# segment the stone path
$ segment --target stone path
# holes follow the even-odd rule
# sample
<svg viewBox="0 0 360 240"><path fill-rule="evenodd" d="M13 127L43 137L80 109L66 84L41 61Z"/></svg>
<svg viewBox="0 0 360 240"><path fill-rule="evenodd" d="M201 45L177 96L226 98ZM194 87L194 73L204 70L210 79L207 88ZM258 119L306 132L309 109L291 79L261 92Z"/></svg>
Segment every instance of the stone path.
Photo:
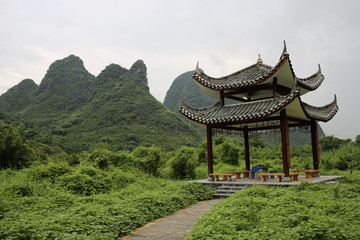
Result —
<svg viewBox="0 0 360 240"><path fill-rule="evenodd" d="M135 230L134 234L124 237L118 239L120 240L181 240L185 238L190 232L195 225L197 220L201 216L206 212L209 211L212 206L218 203L221 199L212 199L214 200L203 201L196 204L192 206L178 211L173 214L163 218L159 219L144 226Z"/></svg>

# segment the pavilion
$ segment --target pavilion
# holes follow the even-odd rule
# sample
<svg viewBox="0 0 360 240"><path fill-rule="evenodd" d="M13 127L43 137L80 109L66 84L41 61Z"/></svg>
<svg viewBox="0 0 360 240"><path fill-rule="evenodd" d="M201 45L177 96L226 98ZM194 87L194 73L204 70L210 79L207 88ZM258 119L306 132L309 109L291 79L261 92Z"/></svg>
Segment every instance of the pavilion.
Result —
<svg viewBox="0 0 360 240"><path fill-rule="evenodd" d="M259 56L257 63L224 77L214 78L207 75L197 65L192 77L202 88L208 94L219 98L219 102L212 106L204 108L194 108L187 105L183 102L179 110L187 118L206 127L207 135L208 167L208 174L213 173L212 137L215 129L223 129L233 131L243 131L246 169L250 171L249 131L260 131L272 129L280 129L281 135L283 172L286 178L290 175L290 159L289 128L310 126L311 132L311 140L314 170L318 170L320 161L317 122L319 121L326 122L332 119L338 110L336 94L332 103L321 107L312 106L302 101L301 96L318 88L324 80L319 64L317 72L306 78L299 78L295 75L284 41L284 49L278 62L274 67L264 64Z"/></svg>

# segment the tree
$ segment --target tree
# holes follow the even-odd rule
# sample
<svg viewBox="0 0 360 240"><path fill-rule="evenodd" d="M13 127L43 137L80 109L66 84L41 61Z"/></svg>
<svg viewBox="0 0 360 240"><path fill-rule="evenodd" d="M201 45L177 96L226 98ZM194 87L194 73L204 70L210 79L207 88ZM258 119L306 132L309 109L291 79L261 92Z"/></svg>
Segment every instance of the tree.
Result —
<svg viewBox="0 0 360 240"><path fill-rule="evenodd" d="M217 152L221 162L227 163L228 164L237 166L239 163L240 150L233 142L229 141L226 141L221 144L217 146Z"/></svg>
<svg viewBox="0 0 360 240"><path fill-rule="evenodd" d="M332 135L333 136L327 136L323 137L319 140L320 144L322 150L326 151L329 150L338 149L341 145L346 143L351 142L351 139L341 139L337 138Z"/></svg>
<svg viewBox="0 0 360 240"><path fill-rule="evenodd" d="M133 155L137 160L140 166L139 166L144 172L155 176L159 174L158 170L161 166L162 162L161 161L161 152L162 152L161 148L157 147L138 147L133 151Z"/></svg>
<svg viewBox="0 0 360 240"><path fill-rule="evenodd" d="M30 162L34 159L35 155L34 152L35 150L30 147L27 140L24 136L24 127L22 126L17 127L0 123L0 169L13 168L17 169L29 166Z"/></svg>
<svg viewBox="0 0 360 240"><path fill-rule="evenodd" d="M360 145L360 135L357 135L355 139L355 143Z"/></svg>
<svg viewBox="0 0 360 240"><path fill-rule="evenodd" d="M175 156L172 160L171 162L171 166L173 171L174 178L179 179L190 179L195 177L195 168L197 165L196 153L196 149L191 147L186 146L182 146L181 148L177 150Z"/></svg>

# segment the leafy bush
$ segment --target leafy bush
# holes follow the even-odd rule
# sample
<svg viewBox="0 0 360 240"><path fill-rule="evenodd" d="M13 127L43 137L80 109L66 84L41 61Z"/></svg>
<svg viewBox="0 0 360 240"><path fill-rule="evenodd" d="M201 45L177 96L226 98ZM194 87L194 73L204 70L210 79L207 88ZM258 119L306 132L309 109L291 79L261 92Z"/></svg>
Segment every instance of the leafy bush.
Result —
<svg viewBox="0 0 360 240"><path fill-rule="evenodd" d="M52 162L54 163L50 163L47 165L41 165L33 167L28 170L31 177L37 180L40 180L45 179L54 182L59 177L65 174L72 172L74 170L66 163L61 163L63 162L58 163Z"/></svg>
<svg viewBox="0 0 360 240"><path fill-rule="evenodd" d="M95 148L97 149L92 150L89 155L89 161L95 166L100 168L101 169L105 169L110 166L112 165L116 165L118 162L118 158L117 154L107 149L101 149Z"/></svg>
<svg viewBox="0 0 360 240"><path fill-rule="evenodd" d="M156 176L159 174L158 170L161 166L162 162L161 161L161 149L158 147L137 147L132 153L136 158L140 168L141 168L143 172Z"/></svg>
<svg viewBox="0 0 360 240"><path fill-rule="evenodd" d="M122 171L114 167L109 167L105 170L85 165L79 165L63 171L59 171L60 166L67 166L62 163L52 163L46 166L39 166L25 170L0 170L0 239L92 239L96 240L109 239L114 239L128 234L136 228L156 219L170 214L179 209L191 205L197 201L211 198L213 190L200 184L170 181L156 178L143 173L137 174ZM39 170L39 175L33 176Z"/></svg>
<svg viewBox="0 0 360 240"><path fill-rule="evenodd" d="M17 197L21 197L30 196L34 193L33 192L31 185L27 183L19 183L17 184L16 184L9 186L4 189L4 194L7 195Z"/></svg>
<svg viewBox="0 0 360 240"><path fill-rule="evenodd" d="M96 194L105 193L109 192L111 185L111 181L107 174L100 170L90 167L80 167L78 171L62 175L55 181L59 186L69 191L74 194L79 195L87 196Z"/></svg>
<svg viewBox="0 0 360 240"><path fill-rule="evenodd" d="M357 179L357 183L349 183L336 186L316 184L304 182L297 186L285 188L280 188L261 186L250 187L222 201L200 219L196 226L190 234L189 239L235 239L322 239L360 239L360 227L360 210L358 207L358 201L360 197L359 184L360 176L358 173L352 177Z"/></svg>
<svg viewBox="0 0 360 240"><path fill-rule="evenodd" d="M218 155L219 161L228 164L237 166L239 164L240 148L230 141L225 141L217 146L216 148Z"/></svg>
<svg viewBox="0 0 360 240"><path fill-rule="evenodd" d="M13 126L5 124L0 121L0 169L13 168L18 169L30 166L30 164L38 159L38 155L37 150L30 146L31 142L25 137L26 133L26 129L23 125L17 126Z"/></svg>
<svg viewBox="0 0 360 240"><path fill-rule="evenodd" d="M194 148L189 147L185 146L183 146L178 150L177 150L175 155L172 159L170 163L173 171L173 175L175 179L193 179L195 176L195 167L197 166L198 162L196 158L196 149Z"/></svg>
<svg viewBox="0 0 360 240"><path fill-rule="evenodd" d="M351 139L340 139L333 136L325 136L321 138L320 139L319 141L321 149L324 151L332 150L337 149L342 145L347 143L351 142Z"/></svg>

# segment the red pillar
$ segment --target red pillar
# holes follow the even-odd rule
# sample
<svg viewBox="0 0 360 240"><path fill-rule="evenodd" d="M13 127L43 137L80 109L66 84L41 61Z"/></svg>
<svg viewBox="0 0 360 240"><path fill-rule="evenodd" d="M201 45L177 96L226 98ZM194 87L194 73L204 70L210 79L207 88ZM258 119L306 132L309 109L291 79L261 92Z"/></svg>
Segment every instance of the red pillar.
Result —
<svg viewBox="0 0 360 240"><path fill-rule="evenodd" d="M213 173L213 159L212 142L212 127L207 125L207 150L208 170L208 175L212 173Z"/></svg>
<svg viewBox="0 0 360 240"><path fill-rule="evenodd" d="M250 160L249 143L249 134L248 129L249 128L245 127L244 132L244 144L245 158L246 170L249 171L250 171Z"/></svg>
<svg viewBox="0 0 360 240"><path fill-rule="evenodd" d="M286 109L282 109L280 113L280 128L281 132L282 148L283 171L283 172L285 175L285 177L289 177L290 157L290 152L288 124L286 113Z"/></svg>
<svg viewBox="0 0 360 240"><path fill-rule="evenodd" d="M310 125L311 127L311 140L312 144L313 162L314 170L318 170L319 169L320 157L319 145L318 138L318 133L317 122L314 120L312 120Z"/></svg>

